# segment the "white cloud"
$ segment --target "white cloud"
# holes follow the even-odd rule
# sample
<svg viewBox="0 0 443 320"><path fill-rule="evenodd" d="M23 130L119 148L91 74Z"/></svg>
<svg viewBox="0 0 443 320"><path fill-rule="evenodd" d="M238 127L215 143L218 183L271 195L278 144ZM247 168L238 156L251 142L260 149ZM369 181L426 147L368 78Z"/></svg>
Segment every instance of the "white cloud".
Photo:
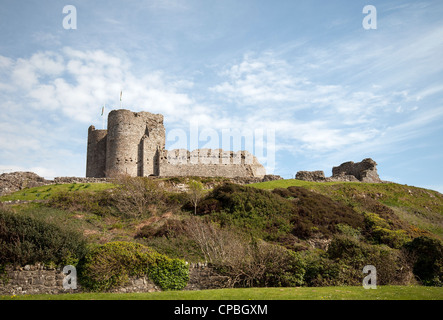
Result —
<svg viewBox="0 0 443 320"><path fill-rule="evenodd" d="M119 92L123 89L123 107L132 108L136 107L153 112L159 112L170 116L171 121L183 120L183 116L192 114L191 108L194 102L188 94L178 91L190 89L193 85L192 81L171 78L157 71L139 77L131 71L131 65L125 58L117 57L99 50L85 51L75 50L71 48L65 48L60 52L39 52L34 54L28 59L20 58L15 61L6 57L0 56L1 88L10 89L8 84L12 81L18 94L26 98L28 105L37 110L45 110L53 112L60 112L72 120L89 123L96 119L101 106L106 103L108 108L119 108ZM11 69L11 72L3 72L4 69Z"/></svg>

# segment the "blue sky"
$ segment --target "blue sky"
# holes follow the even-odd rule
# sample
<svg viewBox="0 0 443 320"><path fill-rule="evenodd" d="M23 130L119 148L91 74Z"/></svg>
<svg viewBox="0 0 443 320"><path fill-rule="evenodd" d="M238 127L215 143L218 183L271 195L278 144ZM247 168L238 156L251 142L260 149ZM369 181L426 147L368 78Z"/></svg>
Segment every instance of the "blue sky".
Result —
<svg viewBox="0 0 443 320"><path fill-rule="evenodd" d="M107 111L120 108L119 93L123 91L122 108L163 114L168 137L167 148L177 146L173 133L179 129L189 133L190 123L198 123L199 130L252 129L275 133L275 163L273 173L290 179L299 170L322 170L330 177L332 167L347 161L359 161L370 156L377 162L380 176L385 180L443 191L443 5L442 1L321 1L220 0L91 1L24 1L0 0L0 173L21 170L33 171L45 177L85 175L87 130L90 124L102 128L101 106L106 103ZM377 9L377 29L366 30L362 25L365 15L362 11L368 3ZM63 8L72 4L77 10L77 29L63 29ZM215 142L202 140L198 146L220 147ZM193 141L183 147L193 147Z"/></svg>

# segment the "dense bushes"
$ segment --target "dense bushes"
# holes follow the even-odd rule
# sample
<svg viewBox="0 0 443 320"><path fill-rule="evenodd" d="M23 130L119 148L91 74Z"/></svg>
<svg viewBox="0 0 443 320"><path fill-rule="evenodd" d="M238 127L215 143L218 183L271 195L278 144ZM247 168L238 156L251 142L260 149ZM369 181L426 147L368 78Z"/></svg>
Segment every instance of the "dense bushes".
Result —
<svg viewBox="0 0 443 320"><path fill-rule="evenodd" d="M313 236L320 235L323 237L329 237L337 232L336 226L339 224L345 224L355 229L363 228L363 218L349 207L320 194L307 190L301 187L290 187L286 189L275 189L273 192L292 200L296 207L296 213L291 217L291 222L294 226L293 233L298 237L306 239Z"/></svg>
<svg viewBox="0 0 443 320"><path fill-rule="evenodd" d="M408 240L408 236L405 230L399 229L393 231L391 224L386 220L380 217L378 214L365 212L364 215L364 219L367 235L369 239L376 243L385 244L393 248L399 248L403 246Z"/></svg>
<svg viewBox="0 0 443 320"><path fill-rule="evenodd" d="M137 243L123 242L110 242L93 248L79 264L79 274L82 285L86 288L95 291L104 291L125 284L130 277L135 276L147 276L156 284L164 290L173 289L181 289L185 287L189 279L189 271L187 266L184 261L176 259L171 259L164 255L162 255L150 248Z"/></svg>
<svg viewBox="0 0 443 320"><path fill-rule="evenodd" d="M2 210L0 210L0 265L10 264L17 265L40 263L60 265L75 264L86 254L86 242L80 234L46 222L38 219Z"/></svg>
<svg viewBox="0 0 443 320"><path fill-rule="evenodd" d="M364 225L363 216L355 212L351 208L322 195L310 191L300 187L290 187L286 189L279 188L271 192L250 187L231 184L225 184L214 189L199 205L198 214L209 214L223 225L236 226L254 232L258 236L270 241L278 241L278 239L286 238L289 233L299 238L304 239L316 236L327 238L338 232L336 226L340 224L349 226L355 229L362 229Z"/></svg>
<svg viewBox="0 0 443 320"><path fill-rule="evenodd" d="M443 286L443 243L439 240L423 236L416 238L405 246L413 258L413 270L418 279L425 285L439 286Z"/></svg>

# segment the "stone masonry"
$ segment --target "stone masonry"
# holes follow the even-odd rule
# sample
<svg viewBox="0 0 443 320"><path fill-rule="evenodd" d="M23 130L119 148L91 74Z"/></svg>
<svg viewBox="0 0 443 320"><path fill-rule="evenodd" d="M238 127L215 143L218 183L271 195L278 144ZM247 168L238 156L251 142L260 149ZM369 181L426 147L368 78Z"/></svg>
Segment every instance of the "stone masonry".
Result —
<svg viewBox="0 0 443 320"><path fill-rule="evenodd" d="M88 134L86 176L99 178L110 177L116 174L127 174L131 176L159 176L163 177L174 176L229 177L263 177L267 174L264 168L253 155L246 151L233 152L220 149L201 149L190 151L182 149L170 150L165 150L165 128L163 124L163 115L146 112L136 112L122 109L111 111L108 116L108 125L107 130L96 130L94 126L89 127Z"/></svg>
<svg viewBox="0 0 443 320"><path fill-rule="evenodd" d="M17 267L7 266L4 274L0 274L0 295L46 294L80 293L85 291L77 281L77 289L65 289L63 286L63 281L67 275L59 268L52 268L40 264ZM197 290L221 288L228 287L230 283L227 278L216 273L213 268L205 263L191 263L189 266L189 280L187 286L182 290ZM109 292L121 293L140 292L151 292L160 291L162 290L146 277L133 277L129 279L127 283L119 287L107 291Z"/></svg>

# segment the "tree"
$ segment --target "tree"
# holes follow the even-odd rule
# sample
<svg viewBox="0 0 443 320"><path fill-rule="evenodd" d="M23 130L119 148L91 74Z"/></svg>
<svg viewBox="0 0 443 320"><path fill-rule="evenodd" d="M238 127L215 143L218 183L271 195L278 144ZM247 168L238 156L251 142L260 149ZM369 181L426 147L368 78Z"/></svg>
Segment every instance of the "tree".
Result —
<svg viewBox="0 0 443 320"><path fill-rule="evenodd" d="M163 197L163 190L157 181L154 180L147 177L132 177L128 175L120 174L122 175L116 175L112 180L117 186L114 190L114 198L117 209L122 213L132 217L142 216L151 214L150 209L151 206L159 206Z"/></svg>
<svg viewBox="0 0 443 320"><path fill-rule="evenodd" d="M196 216L197 210L197 208L198 204L203 197L205 192L202 183L198 181L192 180L188 183L189 190L188 191L188 195L189 199L194 206L194 213Z"/></svg>

